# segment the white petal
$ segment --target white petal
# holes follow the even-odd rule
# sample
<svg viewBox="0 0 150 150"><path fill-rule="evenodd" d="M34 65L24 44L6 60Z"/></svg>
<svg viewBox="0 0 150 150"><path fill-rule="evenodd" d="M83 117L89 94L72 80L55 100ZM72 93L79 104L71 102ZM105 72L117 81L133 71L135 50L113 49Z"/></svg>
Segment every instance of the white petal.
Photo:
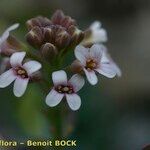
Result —
<svg viewBox="0 0 150 150"><path fill-rule="evenodd" d="M5 41L6 41L9 36L9 32L4 32L0 39L0 45Z"/></svg>
<svg viewBox="0 0 150 150"><path fill-rule="evenodd" d="M101 22L97 21L96 21L91 24L90 29L95 30L99 28L101 28Z"/></svg>
<svg viewBox="0 0 150 150"><path fill-rule="evenodd" d="M105 63L103 64L108 63L112 66L112 67L116 73L118 77L121 77L122 73L119 67L118 66L113 60L107 50L105 46L105 48L102 56L101 63Z"/></svg>
<svg viewBox="0 0 150 150"><path fill-rule="evenodd" d="M16 78L16 76L14 74L12 69L9 70L0 75L0 88L2 88L6 87L12 83Z"/></svg>
<svg viewBox="0 0 150 150"><path fill-rule="evenodd" d="M55 91L53 88L47 96L46 99L46 104L51 107L53 107L59 104L63 98L64 96L64 94L61 94L56 91Z"/></svg>
<svg viewBox="0 0 150 150"><path fill-rule="evenodd" d="M66 94L66 98L69 106L71 109L75 111L79 109L81 105L81 98L76 94Z"/></svg>
<svg viewBox="0 0 150 150"><path fill-rule="evenodd" d="M121 70L116 63L113 62L112 64L112 68L113 66L115 73L116 71L117 76L120 77L122 76L122 74Z"/></svg>
<svg viewBox="0 0 150 150"><path fill-rule="evenodd" d="M84 65L86 64L86 60L88 55L89 55L89 48L86 48L81 45L78 45L75 49L75 55L78 60Z"/></svg>
<svg viewBox="0 0 150 150"><path fill-rule="evenodd" d="M105 42L107 41L107 33L105 29L100 29L96 31L93 31L92 35L92 39L90 40L94 43Z"/></svg>
<svg viewBox="0 0 150 150"><path fill-rule="evenodd" d="M110 63L111 59L109 53L108 55L107 49L108 48L104 47L102 57L101 59L101 63Z"/></svg>
<svg viewBox="0 0 150 150"><path fill-rule="evenodd" d="M93 43L106 42L107 40L107 33L105 29L101 28L101 23L99 21L95 21L90 27L90 28L92 31L92 35L91 42Z"/></svg>
<svg viewBox="0 0 150 150"><path fill-rule="evenodd" d="M14 30L19 27L19 24L17 23L13 25L6 29L2 36L1 37L0 44L6 40L7 40L7 39L9 36L9 32L13 30Z"/></svg>
<svg viewBox="0 0 150 150"><path fill-rule="evenodd" d="M15 93L13 94L17 97L21 97L25 92L29 81L28 77L27 79L23 79L19 77L15 80L13 91Z"/></svg>
<svg viewBox="0 0 150 150"><path fill-rule="evenodd" d="M15 23L17 24L14 24L8 28L7 28L5 32L9 32L18 28L19 27L19 23Z"/></svg>
<svg viewBox="0 0 150 150"><path fill-rule="evenodd" d="M23 66L26 71L27 71L28 75L30 75L35 72L39 70L40 68L41 70L41 66L42 67L40 63L36 61L28 61L30 62L26 62Z"/></svg>
<svg viewBox="0 0 150 150"><path fill-rule="evenodd" d="M12 67L14 67L22 65L22 62L26 54L26 52L17 52L13 54L12 55L10 58L10 63Z"/></svg>
<svg viewBox="0 0 150 150"><path fill-rule="evenodd" d="M116 74L116 71L115 73L114 69L111 64L101 64L99 69L96 69L96 71L105 76L109 78L113 78Z"/></svg>
<svg viewBox="0 0 150 150"><path fill-rule="evenodd" d="M103 52L103 47L104 49L103 45L98 44L94 44L90 49L90 52L91 56L99 60L100 62Z"/></svg>
<svg viewBox="0 0 150 150"><path fill-rule="evenodd" d="M75 92L79 91L84 85L85 84L85 80L84 79L81 75L75 74L75 76L74 74L70 80L69 79L69 84L70 82L72 86L73 84L74 90Z"/></svg>
<svg viewBox="0 0 150 150"><path fill-rule="evenodd" d="M87 71L85 68L84 71L89 82L89 83L93 85L97 84L98 80L98 79L94 71Z"/></svg>
<svg viewBox="0 0 150 150"><path fill-rule="evenodd" d="M60 71L56 71L52 73L52 78L54 85L63 84L67 84L67 75L65 71L61 70Z"/></svg>

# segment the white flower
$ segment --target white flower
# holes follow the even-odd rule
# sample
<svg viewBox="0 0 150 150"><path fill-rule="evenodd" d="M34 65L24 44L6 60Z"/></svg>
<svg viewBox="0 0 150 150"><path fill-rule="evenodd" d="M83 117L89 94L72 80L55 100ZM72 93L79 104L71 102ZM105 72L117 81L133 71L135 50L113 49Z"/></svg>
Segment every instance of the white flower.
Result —
<svg viewBox="0 0 150 150"><path fill-rule="evenodd" d="M68 82L67 77L66 72L65 72L63 70L59 71L53 72L52 77L52 81L53 79L54 86L48 95L47 94L46 100L46 104L51 107L53 107L59 104L63 98L64 97L66 97L67 102L70 108L75 111L79 109L81 105L81 99L76 93L83 87L85 82L83 78L79 75L77 74L73 75L71 79Z"/></svg>
<svg viewBox="0 0 150 150"><path fill-rule="evenodd" d="M1 47L3 44L3 42L4 44L9 36L10 31L17 29L19 26L19 24L17 23L13 25L6 29L5 31L0 38L0 54L1 52Z"/></svg>
<svg viewBox="0 0 150 150"><path fill-rule="evenodd" d="M85 38L82 43L82 45L85 45L98 43L102 43L107 41L107 35L106 30L101 27L102 26L100 22L98 21L94 21L96 22L92 23L89 29L91 33L90 34L90 35Z"/></svg>
<svg viewBox="0 0 150 150"><path fill-rule="evenodd" d="M116 74L115 70L114 69L110 63L104 61L103 56L104 58L104 47L103 45L95 44L90 48L86 48L80 45L75 48L75 55L77 59L81 62L83 69L90 84L95 85L98 81L98 79L95 73L95 71L109 78L113 78Z"/></svg>
<svg viewBox="0 0 150 150"><path fill-rule="evenodd" d="M33 73L37 71L41 68L41 64L39 62L35 61L29 61L23 64L22 63L24 58L26 54L25 52L15 52L10 58L10 60L11 68L7 71L0 75L0 88L4 88L11 84L14 80L14 86L13 90L14 94L16 97L20 97L24 94L27 87L27 85L29 81L32 76Z"/></svg>

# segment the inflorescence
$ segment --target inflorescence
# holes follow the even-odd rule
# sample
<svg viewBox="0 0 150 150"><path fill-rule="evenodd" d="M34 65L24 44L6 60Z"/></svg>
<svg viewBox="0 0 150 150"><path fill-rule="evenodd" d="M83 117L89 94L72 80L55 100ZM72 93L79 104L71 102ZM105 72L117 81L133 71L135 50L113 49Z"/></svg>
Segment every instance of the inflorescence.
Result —
<svg viewBox="0 0 150 150"><path fill-rule="evenodd" d="M81 105L81 98L77 93L85 84L85 76L91 85L95 85L98 83L98 79L97 74L103 75L109 78L112 78L116 76L121 76L121 72L119 68L110 56L106 47L103 43L107 41L107 35L106 30L101 27L101 23L99 21L95 21L89 28L84 31L79 29L76 21L69 16L66 16L61 10L57 10L52 16L51 19L41 16L36 17L29 20L26 23L28 31L26 35L26 39L29 44L25 44L15 38L14 36L10 35L10 32L18 28L19 24L15 24L10 27L4 32L0 38L0 51L2 58L0 66L0 88L4 88L14 82L13 92L16 97L21 97L25 92L28 84L32 82L37 82L37 83L42 81L48 85L47 89L51 89L46 98L46 104L52 108L58 104L65 98L69 106L73 110L78 110ZM64 68L62 64L63 61L69 53L74 54L76 59ZM53 85L50 86L50 82L48 76L52 76ZM73 74L69 81L67 78L67 73Z"/></svg>

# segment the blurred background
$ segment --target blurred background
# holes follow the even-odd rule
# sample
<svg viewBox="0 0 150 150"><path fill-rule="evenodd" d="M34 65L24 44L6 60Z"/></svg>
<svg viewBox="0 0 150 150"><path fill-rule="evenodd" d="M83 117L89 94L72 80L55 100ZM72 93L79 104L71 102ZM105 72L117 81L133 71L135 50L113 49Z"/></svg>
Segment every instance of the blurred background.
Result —
<svg viewBox="0 0 150 150"><path fill-rule="evenodd" d="M85 30L94 20L101 20L103 27L107 30L109 40L107 43L108 48L113 58L121 68L123 74L121 78L108 79L99 75L99 84L94 87L92 87L87 83L85 88L80 92L82 99L82 108L77 112L76 127L70 138L77 140L77 150L141 150L145 145L150 144L150 78L150 66L150 1L148 0L12 0L0 0L0 34L8 26L16 22L20 22L21 26L15 33L16 36L23 41L25 41L24 35L25 35L27 31L25 25L26 20L27 20L38 15L43 15L50 18L51 14L57 9L62 9L66 14L71 16L76 19L80 28ZM5 89L0 89L0 133L2 137L19 140L32 137L43 137L48 138L49 134L47 133L49 126L47 120L39 113L42 111L40 105L44 105L44 98L41 92L37 95L38 86L33 83L28 89L25 95L22 99L18 99L13 96L11 85Z"/></svg>

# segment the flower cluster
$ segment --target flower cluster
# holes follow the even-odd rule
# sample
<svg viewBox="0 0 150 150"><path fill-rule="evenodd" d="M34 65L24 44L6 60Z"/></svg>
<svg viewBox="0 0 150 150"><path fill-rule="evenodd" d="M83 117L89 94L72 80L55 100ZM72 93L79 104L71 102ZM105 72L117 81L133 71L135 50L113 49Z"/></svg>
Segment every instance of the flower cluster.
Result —
<svg viewBox="0 0 150 150"><path fill-rule="evenodd" d="M0 88L6 87L14 82L13 92L16 97L21 97L25 92L27 88L28 83L33 82L42 82L47 85L47 89L51 89L46 97L46 104L51 107L58 105L65 98L69 106L74 111L79 109L81 105L81 98L77 93L85 84L85 76L88 82L92 85L98 84L98 79L97 75L100 74L110 78L117 76L121 76L121 72L119 68L116 64L112 59L103 43L107 41L107 35L105 29L101 28L101 23L97 21L92 24L89 28L82 32L78 27L76 21L70 17L65 15L61 10L57 10L53 15L51 19L41 16L28 20L26 24L27 24L28 32L26 36L27 41L33 48L29 50L27 45L23 44L14 37L10 35L10 31L17 29L19 26L19 24L15 24L10 27L4 32L0 38L0 52L3 57L0 64L0 69L1 73L0 78ZM74 54L76 59L64 68L63 60L67 54ZM66 72L74 74L68 81ZM49 78L52 74L53 85L50 85L51 81L50 82Z"/></svg>
<svg viewBox="0 0 150 150"><path fill-rule="evenodd" d="M34 47L39 49L42 55L46 56L48 53L49 55L53 54L57 55L59 51L66 49L71 46L79 44L83 39L84 35L82 31L77 28L76 21L70 17L69 16L65 16L63 12L59 10L53 14L53 15L51 19L49 19L45 17L40 16L35 18L33 18L28 21L27 22L27 26L29 31L26 36L29 43L31 45Z"/></svg>

